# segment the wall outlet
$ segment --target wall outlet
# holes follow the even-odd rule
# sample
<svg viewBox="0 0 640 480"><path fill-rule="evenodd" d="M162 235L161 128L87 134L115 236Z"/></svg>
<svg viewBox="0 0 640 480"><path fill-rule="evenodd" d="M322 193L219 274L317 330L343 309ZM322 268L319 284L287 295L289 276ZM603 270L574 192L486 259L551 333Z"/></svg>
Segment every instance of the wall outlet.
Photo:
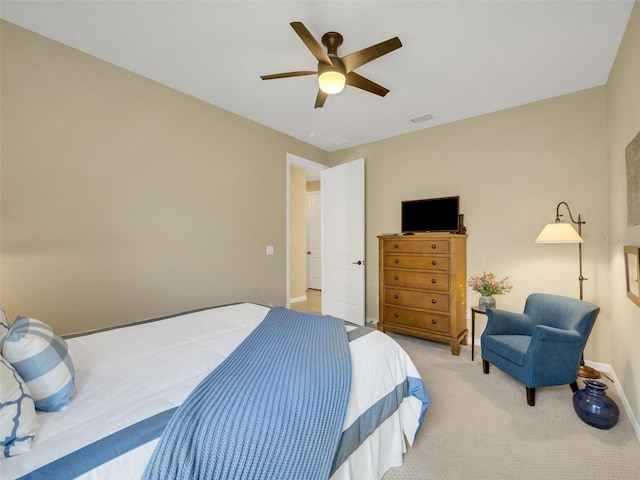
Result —
<svg viewBox="0 0 640 480"><path fill-rule="evenodd" d="M266 255L274 255L274 247L272 246L266 246Z"/></svg>

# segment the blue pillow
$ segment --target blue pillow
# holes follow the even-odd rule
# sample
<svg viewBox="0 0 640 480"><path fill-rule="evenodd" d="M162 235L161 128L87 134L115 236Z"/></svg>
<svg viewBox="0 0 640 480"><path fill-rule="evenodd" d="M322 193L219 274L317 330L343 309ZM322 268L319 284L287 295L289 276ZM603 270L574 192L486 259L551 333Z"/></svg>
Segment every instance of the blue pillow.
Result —
<svg viewBox="0 0 640 480"><path fill-rule="evenodd" d="M47 411L59 411L69 404L74 391L75 372L66 342L54 332L52 328L38 320L25 317L17 317L4 341L2 348L2 354L11 364L26 383L33 397L36 409Z"/></svg>
<svg viewBox="0 0 640 480"><path fill-rule="evenodd" d="M31 443L35 435L37 420L34 403L27 387L18 374L6 359L0 357L0 457L3 458L17 455L31 451Z"/></svg>

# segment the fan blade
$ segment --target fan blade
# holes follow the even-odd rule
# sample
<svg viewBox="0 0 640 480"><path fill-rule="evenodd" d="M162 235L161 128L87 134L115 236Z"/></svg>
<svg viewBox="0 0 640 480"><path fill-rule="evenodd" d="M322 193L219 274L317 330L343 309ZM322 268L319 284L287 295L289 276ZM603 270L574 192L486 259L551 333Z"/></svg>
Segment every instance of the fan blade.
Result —
<svg viewBox="0 0 640 480"><path fill-rule="evenodd" d="M328 94L319 89L317 95L315 104L314 108L322 108L328 96Z"/></svg>
<svg viewBox="0 0 640 480"><path fill-rule="evenodd" d="M295 31L310 51L319 62L325 63L332 65L331 59L329 57L322 47L304 25L300 22L291 22L290 24Z"/></svg>
<svg viewBox="0 0 640 480"><path fill-rule="evenodd" d="M348 55L342 58L347 74L360 66L401 47L402 44L397 36L393 38L385 41Z"/></svg>
<svg viewBox="0 0 640 480"><path fill-rule="evenodd" d="M295 71L293 72L288 72L276 74L266 75L260 76L261 79L266 80L272 79L285 78L301 76L312 75L316 75L318 71Z"/></svg>
<svg viewBox="0 0 640 480"><path fill-rule="evenodd" d="M389 91L389 90L374 82L366 78L361 76L354 72L351 72L346 75L346 84L378 95L384 97Z"/></svg>

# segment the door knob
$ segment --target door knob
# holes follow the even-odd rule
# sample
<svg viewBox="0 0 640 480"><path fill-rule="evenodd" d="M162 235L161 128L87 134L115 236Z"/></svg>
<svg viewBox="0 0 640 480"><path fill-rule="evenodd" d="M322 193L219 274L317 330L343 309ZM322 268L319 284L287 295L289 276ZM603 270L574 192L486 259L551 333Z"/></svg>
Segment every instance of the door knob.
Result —
<svg viewBox="0 0 640 480"><path fill-rule="evenodd" d="M355 262L351 262L355 265L364 265L364 263L366 262L362 261L359 260Z"/></svg>

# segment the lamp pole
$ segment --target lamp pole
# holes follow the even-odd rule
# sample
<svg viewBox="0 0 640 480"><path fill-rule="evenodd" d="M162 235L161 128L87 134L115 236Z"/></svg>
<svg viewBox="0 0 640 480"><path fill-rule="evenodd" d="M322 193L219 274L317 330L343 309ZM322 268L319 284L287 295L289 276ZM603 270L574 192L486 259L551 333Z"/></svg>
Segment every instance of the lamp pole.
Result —
<svg viewBox="0 0 640 480"><path fill-rule="evenodd" d="M569 214L569 217L572 223L577 224L578 228L578 235L582 238L582 225L586 223L586 222L582 220L581 216L579 213L577 220L574 219L568 204L565 202L560 202L557 206L556 219L556 223L560 223L560 218L561 216L559 212L561 205L565 205ZM583 297L583 281L588 279L583 276L582 248L582 243L578 243L579 251L579 297L582 301Z"/></svg>
<svg viewBox="0 0 640 480"><path fill-rule="evenodd" d="M582 354L580 365L578 372L578 375L584 378L596 379L601 377L601 373L591 367L586 365L584 361L584 357ZM578 228L578 235L582 238L582 225L586 223L582 219L579 213L577 220L574 219L568 204L565 202L560 202L557 207L556 216L556 223L560 223L560 206L564 204L569 212L569 216L572 223L577 224ZM578 243L579 251L579 298L583 301L583 281L588 279L583 276L582 257L582 243Z"/></svg>
<svg viewBox="0 0 640 480"><path fill-rule="evenodd" d="M582 301L583 297L583 281L587 279L583 275L582 264L583 266L582 259L582 243L578 243L579 253L579 278L578 276L579 282L579 297ZM578 214L578 233L582 238L581 228L581 224L586 222L581 221L581 216L582 215Z"/></svg>

